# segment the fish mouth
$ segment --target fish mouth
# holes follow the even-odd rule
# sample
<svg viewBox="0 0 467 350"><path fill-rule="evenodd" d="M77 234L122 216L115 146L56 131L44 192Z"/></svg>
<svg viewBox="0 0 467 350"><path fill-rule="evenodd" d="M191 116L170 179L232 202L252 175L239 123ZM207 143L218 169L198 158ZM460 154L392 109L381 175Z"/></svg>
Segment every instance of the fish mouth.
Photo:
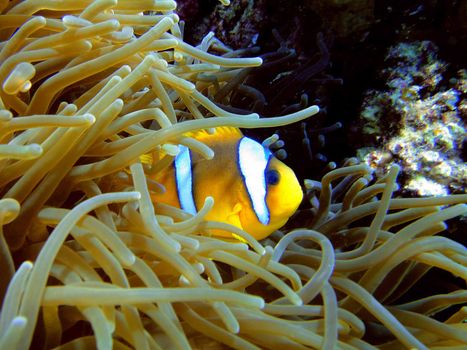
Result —
<svg viewBox="0 0 467 350"><path fill-rule="evenodd" d="M303 199L304 195L302 190L300 186L296 186L292 191L287 191L282 198L282 203L284 208L287 208L285 214L284 212L284 216L290 216L297 210Z"/></svg>
<svg viewBox="0 0 467 350"><path fill-rule="evenodd" d="M292 202L296 204L295 205L294 211L297 209L303 200L304 196L304 194L300 186L299 185L291 196L292 200Z"/></svg>

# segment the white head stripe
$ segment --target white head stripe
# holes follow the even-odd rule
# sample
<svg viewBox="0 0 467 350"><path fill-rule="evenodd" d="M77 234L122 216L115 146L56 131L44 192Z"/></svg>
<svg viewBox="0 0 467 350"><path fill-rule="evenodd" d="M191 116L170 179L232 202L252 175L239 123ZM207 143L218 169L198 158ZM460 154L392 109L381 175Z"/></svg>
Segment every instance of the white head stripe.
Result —
<svg viewBox="0 0 467 350"><path fill-rule="evenodd" d="M179 145L180 152L176 157L174 162L175 170L175 178L179 201L182 209L189 213L195 215L197 211L195 206L192 188L193 183L192 174L191 163L191 159L189 149L185 146Z"/></svg>
<svg viewBox="0 0 467 350"><path fill-rule="evenodd" d="M266 148L257 142L244 136L239 143L238 155L240 171L243 177L247 191L256 215L262 224L267 225L270 219L269 212L266 202L266 185L265 172L271 152Z"/></svg>

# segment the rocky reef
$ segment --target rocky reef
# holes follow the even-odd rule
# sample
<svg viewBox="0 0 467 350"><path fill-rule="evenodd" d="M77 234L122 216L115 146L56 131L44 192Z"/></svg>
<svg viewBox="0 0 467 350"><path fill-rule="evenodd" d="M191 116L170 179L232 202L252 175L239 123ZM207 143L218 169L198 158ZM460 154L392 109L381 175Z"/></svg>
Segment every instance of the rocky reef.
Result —
<svg viewBox="0 0 467 350"><path fill-rule="evenodd" d="M360 129L368 145L357 150L358 157L376 170L376 174L383 174L394 162L402 167L402 189L420 195L443 195L454 192L464 192L467 181L467 165L462 158L466 136L465 123L467 112L466 96L467 80L467 70L458 70L452 78L448 74L448 65L437 57L438 48L431 41L418 41L409 43L400 43L391 47L386 57L387 67L382 70L380 75L385 84L384 89L367 91L360 116Z"/></svg>

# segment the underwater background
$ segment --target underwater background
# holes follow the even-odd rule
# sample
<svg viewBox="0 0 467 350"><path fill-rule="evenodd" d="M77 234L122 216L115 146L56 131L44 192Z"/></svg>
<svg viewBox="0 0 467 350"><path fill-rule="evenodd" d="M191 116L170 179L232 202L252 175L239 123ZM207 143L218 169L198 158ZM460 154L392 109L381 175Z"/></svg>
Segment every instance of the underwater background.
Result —
<svg viewBox="0 0 467 350"><path fill-rule="evenodd" d="M356 156L367 163L381 175L394 162L402 167L399 180L402 192L420 195L439 195L453 193L465 193L467 181L465 125L467 113L466 99L467 25L467 1L384 1L362 0L233 1L226 7L214 0L208 1L178 1L178 12L188 28L186 40L194 44L200 42L205 34L211 30L227 46L264 56L266 64L254 70L244 82L262 94L258 97L239 96L231 102L236 107L260 112L264 116L279 114L304 105L318 104L322 112L299 127L295 125L280 131L280 135L286 142L289 163L302 178L319 178L328 161L340 162L347 157Z"/></svg>

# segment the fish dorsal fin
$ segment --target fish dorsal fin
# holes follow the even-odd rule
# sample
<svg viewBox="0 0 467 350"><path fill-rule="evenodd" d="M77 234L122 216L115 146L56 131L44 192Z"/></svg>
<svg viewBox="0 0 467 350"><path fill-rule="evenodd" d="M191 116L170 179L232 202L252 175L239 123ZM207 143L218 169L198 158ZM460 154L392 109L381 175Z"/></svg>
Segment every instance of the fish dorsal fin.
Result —
<svg viewBox="0 0 467 350"><path fill-rule="evenodd" d="M213 133L207 132L209 131L205 129L185 134L186 136L194 138L202 142L214 141L219 139L224 140L237 140L243 137L242 133L239 128L233 127L218 127L214 129Z"/></svg>
<svg viewBox="0 0 467 350"><path fill-rule="evenodd" d="M208 132L208 130L204 129L187 133L183 136L191 137L201 142L210 143L218 141L224 141L237 140L242 139L243 135L239 128L233 127L215 127L213 133ZM144 164L152 164L152 157L150 153L140 156L140 161Z"/></svg>

